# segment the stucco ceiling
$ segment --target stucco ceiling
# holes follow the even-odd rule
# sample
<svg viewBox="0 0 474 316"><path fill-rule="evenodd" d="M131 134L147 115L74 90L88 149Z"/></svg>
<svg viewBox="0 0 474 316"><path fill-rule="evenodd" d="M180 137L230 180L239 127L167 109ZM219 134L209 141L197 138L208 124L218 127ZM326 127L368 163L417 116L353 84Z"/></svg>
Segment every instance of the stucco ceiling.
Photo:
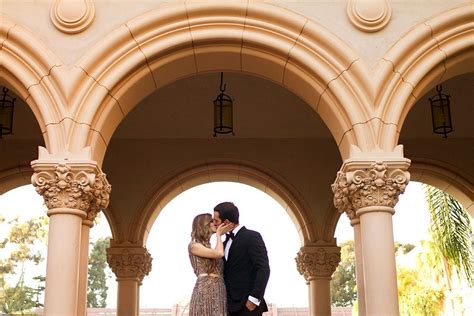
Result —
<svg viewBox="0 0 474 316"><path fill-rule="evenodd" d="M213 73L186 78L162 88L144 99L135 109L131 111L115 132L113 138L143 138L147 139L166 138L212 138L213 110L212 102L219 92L219 73ZM234 99L234 118L235 138L330 138L331 134L319 116L305 103L285 88L266 80L244 74L226 73L224 78L227 85L226 93ZM452 117L455 131L448 138L457 138L474 137L474 125L470 118L474 118L474 109L471 105L474 98L474 73L469 73L451 79L443 83L443 91L452 96ZM439 138L440 136L432 133L430 108L428 98L434 94L435 90L427 92L415 105L407 116L401 135L401 139L412 138Z"/></svg>
<svg viewBox="0 0 474 316"><path fill-rule="evenodd" d="M452 120L454 131L448 135L448 138L474 138L474 73L470 72L450 79L442 83L443 93L447 94L451 96L451 110ZM401 142L407 138L438 138L443 137L432 132L431 111L429 97L433 97L436 93L434 88L425 94L415 105L408 114L403 126L401 133Z"/></svg>
<svg viewBox="0 0 474 316"><path fill-rule="evenodd" d="M210 73L180 80L157 91L142 101L127 117L117 130L113 137L124 138L213 138L213 101L219 93L220 73ZM248 75L233 73L224 73L224 79L226 86L226 94L232 97L234 104L234 129L236 138L330 138L329 131L316 113L306 104L286 89L269 81Z"/></svg>

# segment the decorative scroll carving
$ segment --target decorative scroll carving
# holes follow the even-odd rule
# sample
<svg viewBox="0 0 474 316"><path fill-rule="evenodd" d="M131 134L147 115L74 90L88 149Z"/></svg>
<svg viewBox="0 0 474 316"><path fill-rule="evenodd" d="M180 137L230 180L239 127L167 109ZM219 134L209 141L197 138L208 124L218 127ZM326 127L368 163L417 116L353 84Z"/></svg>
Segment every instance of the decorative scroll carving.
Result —
<svg viewBox="0 0 474 316"><path fill-rule="evenodd" d="M356 216L355 211L353 208L350 198L351 192L349 189L349 184L347 180L346 173L339 171L338 170L335 182L331 187L334 194L334 199L333 197L334 204L337 210L341 213L345 212L350 219L354 219Z"/></svg>
<svg viewBox="0 0 474 316"><path fill-rule="evenodd" d="M146 248L141 247L137 248L111 248L107 249L107 261L112 270L118 278L125 278L136 279L141 282L144 278L151 271L152 263L152 258Z"/></svg>
<svg viewBox="0 0 474 316"><path fill-rule="evenodd" d="M88 212L87 218L93 221L98 213L106 209L108 205L110 197L111 186L108 182L104 173L101 172L96 175L95 180L92 187L92 193L94 202Z"/></svg>
<svg viewBox="0 0 474 316"><path fill-rule="evenodd" d="M88 219L93 219L97 213L101 211L107 207L109 200L109 195L111 191L111 187L103 173L98 170L93 171L89 170L86 171L80 167L75 168L63 162L55 165L54 169L35 172L32 177L32 183L35 187L37 192L42 195L48 208L51 209L64 207L65 208L79 209L88 213Z"/></svg>
<svg viewBox="0 0 474 316"><path fill-rule="evenodd" d="M340 248L335 246L331 247L316 247L302 247L295 258L298 272L308 281L317 278L330 278L336 269L340 261Z"/></svg>
<svg viewBox="0 0 474 316"><path fill-rule="evenodd" d="M339 171L332 187L334 195L334 205L341 213L346 212L349 218L353 219L357 210L363 207L372 206L383 206L394 207L398 201L399 195L404 192L410 178L409 172L397 168L390 170L386 163L381 162L371 163L370 169L361 169L345 172Z"/></svg>

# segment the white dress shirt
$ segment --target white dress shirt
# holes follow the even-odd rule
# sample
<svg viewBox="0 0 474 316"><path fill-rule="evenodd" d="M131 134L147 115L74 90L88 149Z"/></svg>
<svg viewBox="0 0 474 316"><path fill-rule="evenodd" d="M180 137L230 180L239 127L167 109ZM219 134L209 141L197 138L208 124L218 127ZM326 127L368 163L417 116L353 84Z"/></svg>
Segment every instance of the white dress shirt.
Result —
<svg viewBox="0 0 474 316"><path fill-rule="evenodd" d="M228 259L229 251L230 248L232 244L233 240L233 239L229 239L226 244L225 251L225 257L226 261ZM234 228L231 232L234 233L234 237L235 239L235 236L242 227L243 226L238 225L238 226Z"/></svg>

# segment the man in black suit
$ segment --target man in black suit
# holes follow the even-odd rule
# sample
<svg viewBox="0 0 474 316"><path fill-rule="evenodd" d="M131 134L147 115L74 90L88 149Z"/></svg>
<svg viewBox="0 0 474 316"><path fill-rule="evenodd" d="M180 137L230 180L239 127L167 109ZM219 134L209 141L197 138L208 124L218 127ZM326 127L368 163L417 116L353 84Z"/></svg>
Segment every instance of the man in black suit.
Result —
<svg viewBox="0 0 474 316"><path fill-rule="evenodd" d="M218 226L222 223L231 223L233 227L232 231L226 235L226 241L224 242L225 256L224 276L227 294L227 303L230 316L259 315L268 310L266 303L263 297L269 277L270 271L266 248L263 240L261 236L258 232L246 229L244 226L239 225L239 212L237 207L231 202L224 202L217 205L214 209L214 224Z"/></svg>

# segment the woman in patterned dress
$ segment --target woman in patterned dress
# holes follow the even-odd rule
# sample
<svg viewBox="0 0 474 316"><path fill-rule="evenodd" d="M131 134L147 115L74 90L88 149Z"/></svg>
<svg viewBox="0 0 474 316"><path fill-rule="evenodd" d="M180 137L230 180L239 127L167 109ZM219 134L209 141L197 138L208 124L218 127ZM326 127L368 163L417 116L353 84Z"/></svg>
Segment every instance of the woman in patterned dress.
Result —
<svg viewBox="0 0 474 316"><path fill-rule="evenodd" d="M211 214L200 214L194 218L192 226L191 241L189 244L188 249L191 264L196 275L197 279L192 295L189 307L189 316L220 316L227 315L227 310L226 293L223 276L224 262L223 263L224 249L221 236L231 230L231 224L221 224L218 228L214 225ZM213 233L216 233L216 245L212 249L210 243L210 238Z"/></svg>

